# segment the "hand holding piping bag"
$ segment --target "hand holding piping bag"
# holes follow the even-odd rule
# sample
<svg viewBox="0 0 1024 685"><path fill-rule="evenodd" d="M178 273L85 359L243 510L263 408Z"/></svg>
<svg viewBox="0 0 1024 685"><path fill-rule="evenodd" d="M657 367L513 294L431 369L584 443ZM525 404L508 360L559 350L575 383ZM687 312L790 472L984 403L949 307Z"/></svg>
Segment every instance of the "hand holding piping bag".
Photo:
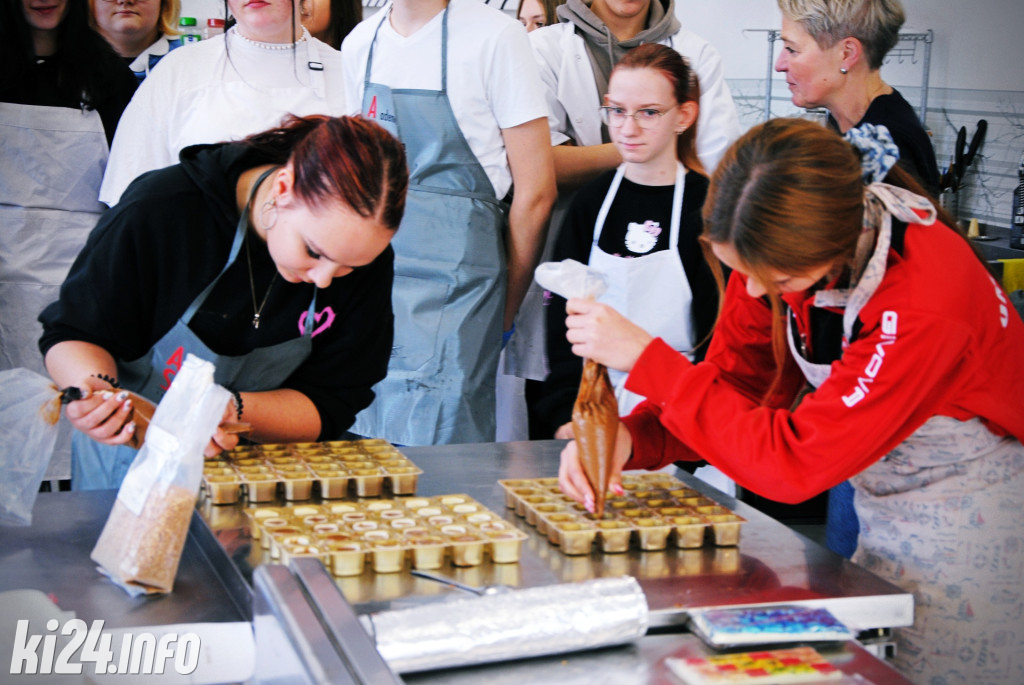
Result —
<svg viewBox="0 0 1024 685"><path fill-rule="evenodd" d="M629 454L628 444L621 448L623 434L628 443L629 436L618 420L618 405L604 364L585 349L594 340L593 331L608 321L613 329L625 331L627 340L638 332L647 338L640 350L651 340L643 331L632 325L611 308L593 301L605 290L604 278L601 274L571 259L558 264L543 264L537 268L537 280L542 286L567 298L567 337L573 345L573 351L585 359L579 391L572 413L572 429L575 439L563 451L559 474L560 488L599 517L603 514L605 495L610 487L621 493L619 474ZM631 367L636 358L629 360L631 346L627 344L623 355L612 355L617 369L624 359L626 367Z"/></svg>

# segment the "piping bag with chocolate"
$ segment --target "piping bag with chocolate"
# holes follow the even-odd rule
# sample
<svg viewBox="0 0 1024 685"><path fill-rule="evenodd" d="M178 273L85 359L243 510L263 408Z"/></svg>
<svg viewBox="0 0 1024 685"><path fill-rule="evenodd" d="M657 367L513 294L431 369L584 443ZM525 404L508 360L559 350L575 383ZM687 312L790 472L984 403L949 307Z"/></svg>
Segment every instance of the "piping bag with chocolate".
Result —
<svg viewBox="0 0 1024 685"><path fill-rule="evenodd" d="M584 359L582 378L572 414L572 424L581 464L595 495L594 514L599 518L603 516L605 499L612 467L618 422L618 404L605 366L591 359ZM607 285L603 274L579 262L572 259L540 264L535 271L535 278L542 287L568 299L575 297L595 299L605 292Z"/></svg>

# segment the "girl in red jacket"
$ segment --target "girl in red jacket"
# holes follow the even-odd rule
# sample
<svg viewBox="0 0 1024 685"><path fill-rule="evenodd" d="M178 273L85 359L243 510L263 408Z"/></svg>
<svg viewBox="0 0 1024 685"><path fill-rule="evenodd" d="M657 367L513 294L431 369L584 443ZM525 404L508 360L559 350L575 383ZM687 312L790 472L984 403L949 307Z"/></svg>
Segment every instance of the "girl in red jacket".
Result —
<svg viewBox="0 0 1024 685"><path fill-rule="evenodd" d="M721 314L705 361L695 365L603 304L580 300L568 301L567 336L577 354L629 373L625 387L648 399L620 423L612 490L621 491L621 469L654 468L682 459L706 459L744 487L777 501L798 502L851 478L862 529L853 560L915 595L915 625L897 631L896 666L916 682L1024 683L1024 533L1018 518L1024 506L1024 324L965 238L951 227L909 177L892 167L898 154L884 127L852 130L846 140L812 122L779 118L752 129L731 148L713 176L705 208L705 245L733 271L726 288ZM594 495L581 470L574 441L563 451L559 482L564 491L592 508Z"/></svg>

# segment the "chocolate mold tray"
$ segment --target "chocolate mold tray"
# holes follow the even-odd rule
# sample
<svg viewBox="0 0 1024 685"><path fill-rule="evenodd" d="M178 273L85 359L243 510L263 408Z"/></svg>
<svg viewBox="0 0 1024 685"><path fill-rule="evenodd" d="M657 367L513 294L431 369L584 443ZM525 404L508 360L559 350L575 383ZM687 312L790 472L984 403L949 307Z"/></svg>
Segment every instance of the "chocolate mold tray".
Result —
<svg viewBox="0 0 1024 685"><path fill-rule="evenodd" d="M386 486L392 495L409 495L415 493L421 469L385 440L368 439L364 440L308 443L267 444L239 447L221 454L218 459L205 462L202 486L212 504L235 504L241 497L250 503L273 502L281 489L286 500L293 501L309 500L316 492L322 499L343 499L351 495L357 497L380 497Z"/></svg>
<svg viewBox="0 0 1024 685"><path fill-rule="evenodd" d="M499 480L505 491L505 504L568 555L589 554L595 542L603 553L622 553L635 546L642 550L664 550L670 543L681 549L700 548L709 536L715 546L738 546L741 525L746 520L667 474L623 474L624 497L608 492L603 517L594 516L561 492L555 478Z"/></svg>
<svg viewBox="0 0 1024 685"><path fill-rule="evenodd" d="M431 497L414 497L390 500L381 499L274 507L251 507L244 510L250 519L252 536L272 558L286 564L291 557L317 556L335 576L357 576L369 565L375 573L397 573L409 564L416 569L438 569L448 560L456 567L479 566L487 556L495 564L517 563L527 535L467 495L456 494Z"/></svg>

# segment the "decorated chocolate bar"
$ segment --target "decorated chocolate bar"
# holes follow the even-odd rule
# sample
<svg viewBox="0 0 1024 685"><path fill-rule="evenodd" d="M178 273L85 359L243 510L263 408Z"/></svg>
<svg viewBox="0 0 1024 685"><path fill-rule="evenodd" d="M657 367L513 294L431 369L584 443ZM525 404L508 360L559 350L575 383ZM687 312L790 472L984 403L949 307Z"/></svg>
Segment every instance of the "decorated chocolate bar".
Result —
<svg viewBox="0 0 1024 685"><path fill-rule="evenodd" d="M777 606L777 607L718 609L699 610L691 613L690 618L692 628L705 642L714 647L804 642L813 641L842 641L852 639L854 634L826 609L794 606Z"/></svg>
<svg viewBox="0 0 1024 685"><path fill-rule="evenodd" d="M665 663L674 674L689 685L710 685L744 683L765 683L780 684L814 682L842 679L842 672L826 660L812 646L799 648L718 655L701 658L666 659Z"/></svg>

